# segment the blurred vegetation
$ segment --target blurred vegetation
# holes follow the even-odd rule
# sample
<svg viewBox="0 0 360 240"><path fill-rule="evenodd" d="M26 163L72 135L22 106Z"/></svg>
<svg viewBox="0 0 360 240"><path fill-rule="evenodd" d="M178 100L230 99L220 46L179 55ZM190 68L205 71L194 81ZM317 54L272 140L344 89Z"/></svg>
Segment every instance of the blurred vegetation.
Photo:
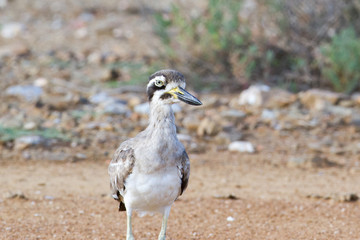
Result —
<svg viewBox="0 0 360 240"><path fill-rule="evenodd" d="M0 126L0 142L12 141L13 140L22 136L33 136L35 135L40 136L47 139L59 139L65 141L69 141L69 137L56 129L50 128L43 129L39 130L27 130L19 128L12 128Z"/></svg>
<svg viewBox="0 0 360 240"><path fill-rule="evenodd" d="M164 45L163 62L193 76L198 80L195 85L234 89L258 82L280 86L296 91L311 87L320 87L331 88L337 91L349 93L358 89L360 79L358 67L360 62L359 48L360 44L359 32L353 29L360 30L360 3L356 0L351 1L321 0L317 1L303 0L286 1L282 0L256 1L256 8L246 9L250 1L238 0L209 0L205 9L195 14L186 6L180 4L173 4L170 12L159 12L154 15L155 24L154 30ZM252 15L243 16L245 12L251 11Z"/></svg>
<svg viewBox="0 0 360 240"><path fill-rule="evenodd" d="M323 46L322 51L323 54L326 58L326 63L322 66L321 70L323 75L332 82L333 88L337 91L349 93L353 91L357 88L359 84L360 74L360 38L357 37L354 28L347 28L342 30L339 34L334 37L330 43Z"/></svg>

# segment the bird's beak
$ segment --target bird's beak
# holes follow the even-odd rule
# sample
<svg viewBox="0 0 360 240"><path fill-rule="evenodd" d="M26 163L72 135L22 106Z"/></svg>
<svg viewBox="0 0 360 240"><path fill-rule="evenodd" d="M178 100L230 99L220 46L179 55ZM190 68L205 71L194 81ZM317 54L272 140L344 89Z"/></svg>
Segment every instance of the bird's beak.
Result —
<svg viewBox="0 0 360 240"><path fill-rule="evenodd" d="M202 105L201 101L196 98L196 97L192 95L184 89L180 87L176 87L167 92L167 93L171 94L174 98L178 99L188 104L193 105Z"/></svg>

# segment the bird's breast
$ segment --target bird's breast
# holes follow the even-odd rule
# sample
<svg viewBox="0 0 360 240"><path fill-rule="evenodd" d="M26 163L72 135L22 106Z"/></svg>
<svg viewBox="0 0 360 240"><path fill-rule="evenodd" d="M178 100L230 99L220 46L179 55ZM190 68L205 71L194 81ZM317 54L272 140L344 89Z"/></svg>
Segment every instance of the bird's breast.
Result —
<svg viewBox="0 0 360 240"><path fill-rule="evenodd" d="M181 181L177 167L173 166L174 167L167 167L155 172L149 173L134 172L130 175L126 181L126 191L124 194L124 199L126 206L136 210L148 212L154 212L163 211L164 207L169 206L173 203L178 196L180 191L181 185Z"/></svg>

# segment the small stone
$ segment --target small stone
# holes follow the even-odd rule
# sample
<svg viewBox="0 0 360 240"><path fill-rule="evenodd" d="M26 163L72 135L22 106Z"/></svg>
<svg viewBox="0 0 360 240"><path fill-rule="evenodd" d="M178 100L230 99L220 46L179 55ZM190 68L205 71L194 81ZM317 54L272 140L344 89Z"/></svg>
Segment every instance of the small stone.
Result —
<svg viewBox="0 0 360 240"><path fill-rule="evenodd" d="M279 117L279 112L275 110L264 109L261 114L260 118L263 122L267 123L271 123Z"/></svg>
<svg viewBox="0 0 360 240"><path fill-rule="evenodd" d="M46 200L50 200L50 201L55 199L55 197L49 195L45 195L44 198Z"/></svg>
<svg viewBox="0 0 360 240"><path fill-rule="evenodd" d="M83 153L77 153L74 157L74 161L79 161L87 159L87 155Z"/></svg>
<svg viewBox="0 0 360 240"><path fill-rule="evenodd" d="M341 117L348 117L352 116L353 112L353 109L347 107L337 106L329 105L325 107L325 111L331 114Z"/></svg>
<svg viewBox="0 0 360 240"><path fill-rule="evenodd" d="M113 97L109 96L108 94L104 92L99 92L101 93L98 93L94 95L92 95L89 99L90 103L94 104L98 104L111 101L115 101Z"/></svg>
<svg viewBox="0 0 360 240"><path fill-rule="evenodd" d="M202 137L203 136L214 136L218 134L222 129L221 125L215 121L209 118L206 118L201 121L197 130L197 135Z"/></svg>
<svg viewBox="0 0 360 240"><path fill-rule="evenodd" d="M339 106L343 107L348 108L354 107L355 105L354 101L347 99L343 99L345 100L341 100L339 103Z"/></svg>
<svg viewBox="0 0 360 240"><path fill-rule="evenodd" d="M268 92L270 91L270 87L265 85L255 85L251 86L240 94L239 99L238 101L239 105L248 105L256 107L259 107L263 105L264 101L264 95Z"/></svg>
<svg viewBox="0 0 360 240"><path fill-rule="evenodd" d="M185 128L186 129L190 132L198 131L197 130L200 124L200 119L198 115L191 114L187 114L184 118L182 122L182 124Z"/></svg>
<svg viewBox="0 0 360 240"><path fill-rule="evenodd" d="M17 150L22 150L32 146L37 146L41 145L45 143L45 139L39 136L33 135L35 136L23 136L16 139L15 138L15 143L14 148Z"/></svg>
<svg viewBox="0 0 360 240"><path fill-rule="evenodd" d="M42 151L42 156L41 156L44 160L55 161L60 161L71 160L71 158L70 154L64 152L44 151L43 153Z"/></svg>
<svg viewBox="0 0 360 240"><path fill-rule="evenodd" d="M26 200L28 199L23 192L19 191L15 192L10 192L6 193L4 197L8 199L22 199Z"/></svg>
<svg viewBox="0 0 360 240"><path fill-rule="evenodd" d="M212 139L215 144L220 145L226 145L226 147L229 143L230 145L231 139L229 134L224 132L221 132Z"/></svg>
<svg viewBox="0 0 360 240"><path fill-rule="evenodd" d="M287 106L293 103L297 100L297 96L294 94L279 88L274 88L267 92L267 93L265 96L264 103L263 105L268 108L282 108Z"/></svg>
<svg viewBox="0 0 360 240"><path fill-rule="evenodd" d="M92 53L88 55L87 60L89 63L98 65L99 64L101 63L102 57L101 53L97 52L92 52Z"/></svg>
<svg viewBox="0 0 360 240"><path fill-rule="evenodd" d="M228 216L226 220L229 222L233 222L235 219L233 217L229 216Z"/></svg>
<svg viewBox="0 0 360 240"><path fill-rule="evenodd" d="M75 38L79 39L83 39L87 37L88 35L88 28L86 27L82 27L80 28L75 30L74 35Z"/></svg>
<svg viewBox="0 0 360 240"><path fill-rule="evenodd" d="M39 78L34 81L34 85L38 87L44 87L48 85L48 80L45 78Z"/></svg>
<svg viewBox="0 0 360 240"><path fill-rule="evenodd" d="M298 95L301 103L310 110L321 111L324 109L329 105L334 105L341 99L342 95L339 93L332 92L324 90L318 89L311 89L309 90L304 92L300 92Z"/></svg>
<svg viewBox="0 0 360 240"><path fill-rule="evenodd" d="M23 127L25 130L35 130L37 128L37 124L34 122L26 122Z"/></svg>
<svg viewBox="0 0 360 240"><path fill-rule="evenodd" d="M128 100L128 106L132 109L134 109L135 106L140 105L142 101L140 97L135 96L131 96Z"/></svg>
<svg viewBox="0 0 360 240"><path fill-rule="evenodd" d="M0 0L0 9L4 9L7 5L8 4L8 0Z"/></svg>
<svg viewBox="0 0 360 240"><path fill-rule="evenodd" d="M287 162L287 166L290 167L299 167L304 166L307 161L307 158L300 156L296 157L292 156L294 157L290 157Z"/></svg>
<svg viewBox="0 0 360 240"><path fill-rule="evenodd" d="M17 36L22 32L24 28L23 24L15 22L10 22L12 23L6 23L2 25L1 32L1 36L4 38L9 39L13 38Z"/></svg>
<svg viewBox="0 0 360 240"><path fill-rule="evenodd" d="M114 102L112 101L110 102L102 104L104 105L103 111L107 114L120 115L126 115L126 116L130 114L130 110L129 109L125 103L121 101L116 101Z"/></svg>
<svg viewBox="0 0 360 240"><path fill-rule="evenodd" d="M109 81L113 81L119 78L120 74L117 69L102 69L98 71L96 75L99 80L103 82Z"/></svg>
<svg viewBox="0 0 360 240"><path fill-rule="evenodd" d="M32 85L14 85L16 86L11 86L6 89L6 94L10 96L14 96L22 98L29 102L34 102L38 100L43 93L43 89L40 87Z"/></svg>
<svg viewBox="0 0 360 240"><path fill-rule="evenodd" d="M25 45L18 43L12 43L8 45L4 45L0 46L0 59L4 57L11 56L19 56L28 54L30 51L30 49Z"/></svg>
<svg viewBox="0 0 360 240"><path fill-rule="evenodd" d="M79 103L80 99L80 96L76 95L75 95L72 93L69 92L65 95L53 95L45 94L45 95L41 97L42 103L49 106L50 109L55 110L62 111L70 108Z"/></svg>
<svg viewBox="0 0 360 240"><path fill-rule="evenodd" d="M244 119L246 117L246 113L242 111L238 110L237 110L232 109L228 110L221 112L221 116L226 119L232 121L238 121Z"/></svg>
<svg viewBox="0 0 360 240"><path fill-rule="evenodd" d="M252 143L245 141L236 141L229 144L228 149L230 151L245 152L250 153L254 153L255 151L255 149Z"/></svg>
<svg viewBox="0 0 360 240"><path fill-rule="evenodd" d="M357 93L353 93L351 96L351 100L354 101L355 104L360 105L360 92L355 92Z"/></svg>

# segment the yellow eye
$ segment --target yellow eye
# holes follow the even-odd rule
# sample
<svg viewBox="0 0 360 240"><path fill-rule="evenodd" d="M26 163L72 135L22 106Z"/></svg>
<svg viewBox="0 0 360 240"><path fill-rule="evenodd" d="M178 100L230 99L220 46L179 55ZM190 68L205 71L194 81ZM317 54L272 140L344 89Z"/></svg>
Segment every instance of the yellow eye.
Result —
<svg viewBox="0 0 360 240"><path fill-rule="evenodd" d="M156 80L155 83L156 86L158 87L162 87L164 84L164 82L160 80Z"/></svg>

